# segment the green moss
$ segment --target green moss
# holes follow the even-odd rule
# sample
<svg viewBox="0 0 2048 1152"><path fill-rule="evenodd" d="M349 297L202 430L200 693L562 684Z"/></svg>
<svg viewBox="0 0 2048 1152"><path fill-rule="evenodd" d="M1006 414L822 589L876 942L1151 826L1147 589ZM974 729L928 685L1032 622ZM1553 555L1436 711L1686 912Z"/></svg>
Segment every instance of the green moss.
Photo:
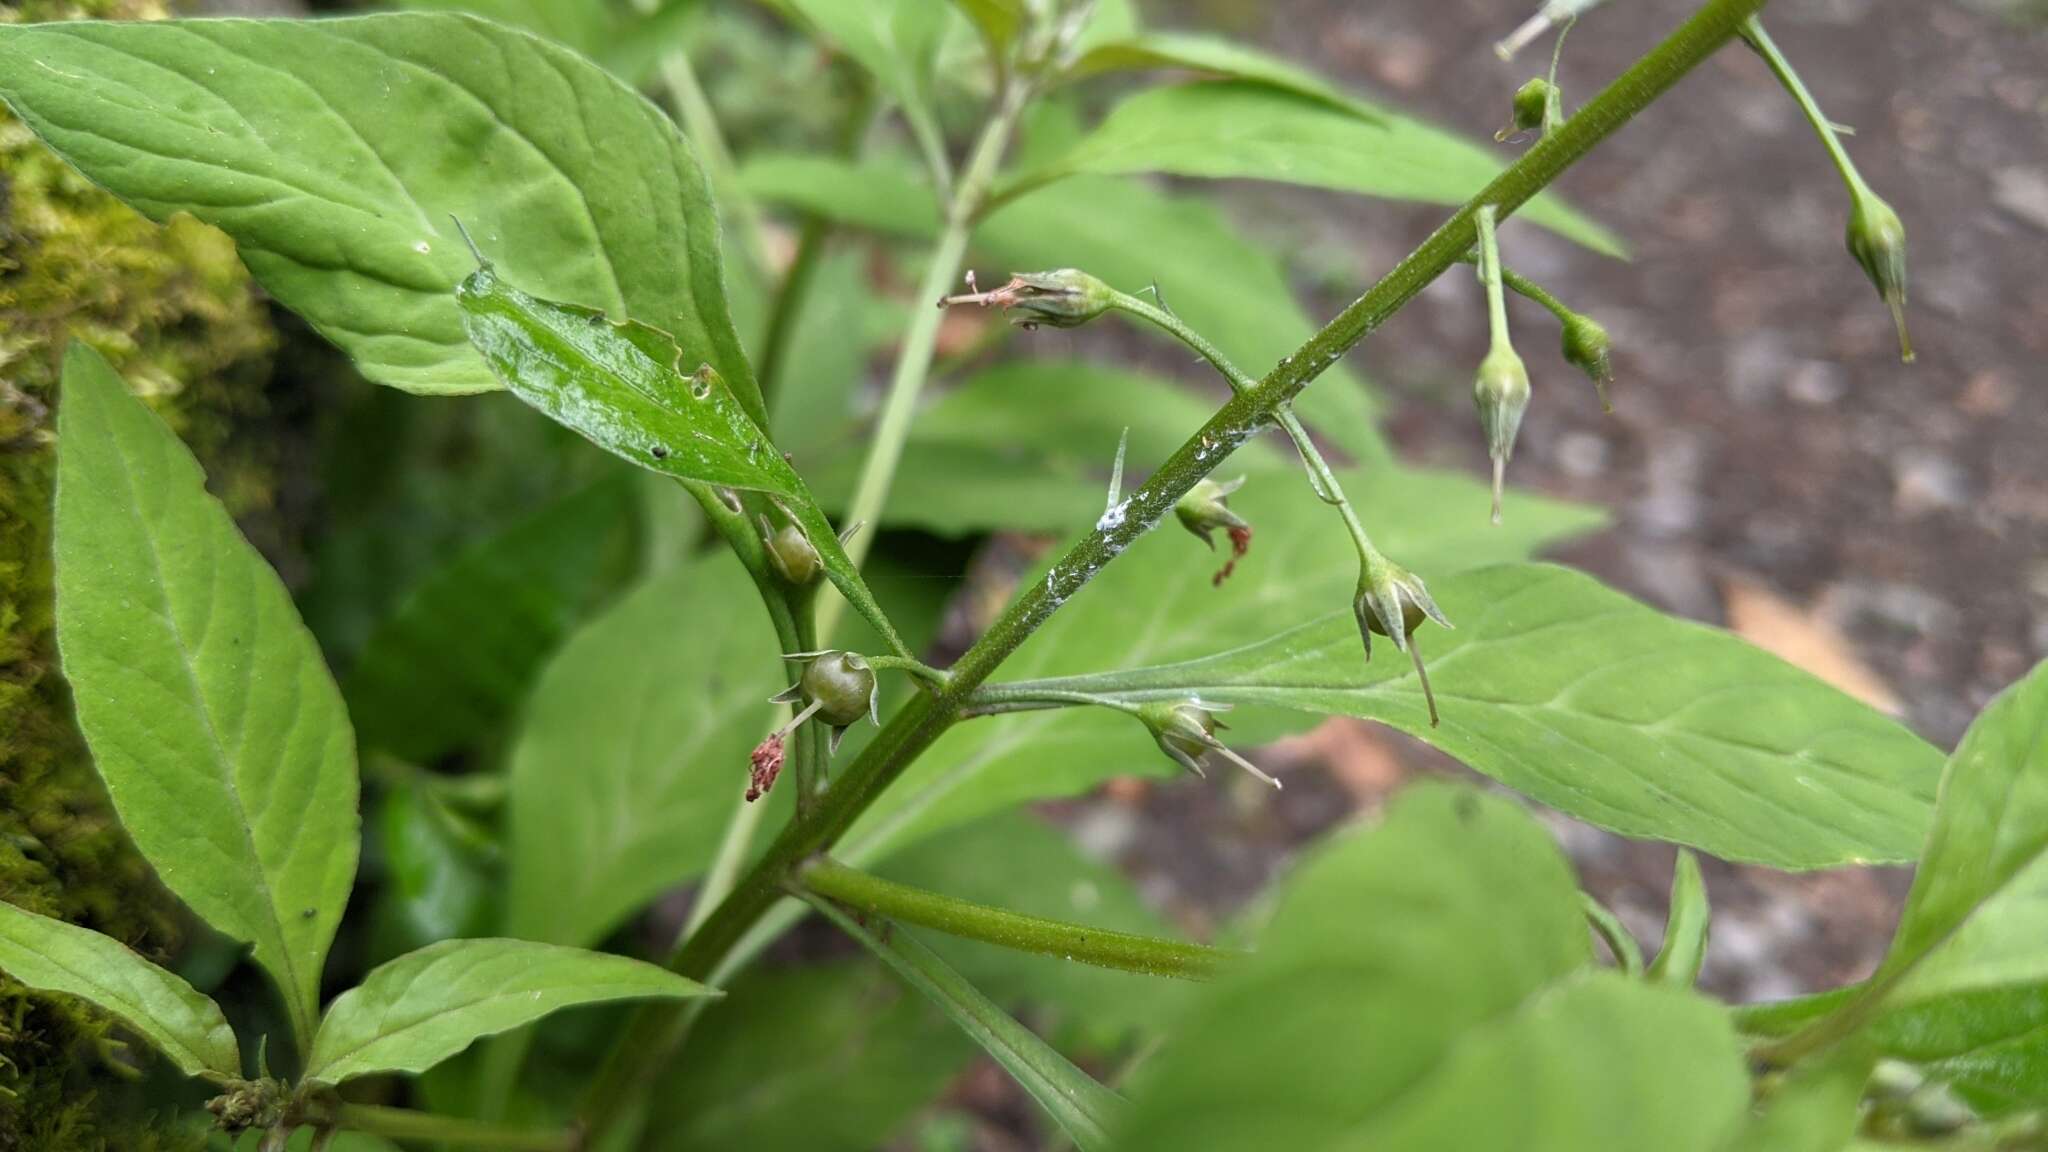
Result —
<svg viewBox="0 0 2048 1152"><path fill-rule="evenodd" d="M0 899L96 929L161 960L178 944L180 912L122 833L74 723L55 657L50 550L53 447L50 421L64 346L75 337L99 349L205 461L217 492L240 514L268 506L274 469L260 438L237 436L264 416L263 388L276 338L263 305L226 236L186 218L160 228L95 187L40 145L22 123L0 110ZM0 977L0 1152L90 1152L197 1148L192 1131L151 1121L131 1086L135 1054L124 1050L104 1018L71 1002L33 996ZM34 1L0 8L0 21L161 18L166 10L153 0Z"/></svg>

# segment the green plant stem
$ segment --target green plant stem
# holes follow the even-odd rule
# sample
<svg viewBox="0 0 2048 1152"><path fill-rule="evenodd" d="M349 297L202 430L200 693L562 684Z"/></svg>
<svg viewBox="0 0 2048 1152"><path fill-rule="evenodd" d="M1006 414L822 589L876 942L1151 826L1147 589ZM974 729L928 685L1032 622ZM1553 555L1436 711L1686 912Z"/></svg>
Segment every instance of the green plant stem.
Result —
<svg viewBox="0 0 2048 1152"><path fill-rule="evenodd" d="M1363 563L1380 557L1336 476L1290 406L1283 406L1274 413L1274 420L1293 441L1309 478L1311 487L1320 500L1338 509ZM1128 294L1115 292L1115 307L1167 331L1202 356L1226 379L1235 394L1244 394L1258 385L1205 338L1171 312Z"/></svg>
<svg viewBox="0 0 2048 1152"><path fill-rule="evenodd" d="M856 566L864 561L898 467L923 386L930 371L943 311L935 303L949 291L958 277L976 214L993 181L1025 102L1023 91L1011 87L998 95L998 104L982 132L956 188L941 235L927 265L912 315L845 523L870 525L846 544L846 550ZM819 611L820 634L830 636L844 608L844 600L829 596Z"/></svg>
<svg viewBox="0 0 2048 1152"><path fill-rule="evenodd" d="M1476 242L1475 210L1486 203L1509 215L1727 42L1766 0L1708 0L1693 16L1501 174L1307 343L1279 363L1258 386L1231 399L1130 497L1124 521L1093 530L1009 605L1000 617L951 668L948 684L936 694L912 696L853 761L809 818L789 824L671 961L673 970L700 978L713 972L783 896L785 880L801 862L829 848L900 774L950 727L974 691L1075 592L1171 510L1175 502L1312 380L1461 258ZM663 1047L679 1014L666 1006L642 1009L615 1049L612 1066L628 1075L601 1075L582 1112L594 1135L666 1063L670 1050Z"/></svg>
<svg viewBox="0 0 2048 1152"><path fill-rule="evenodd" d="M975 690L963 705L960 715L964 718L1077 706L1103 707L1131 714L1137 714L1137 706L1116 698L1088 692L1029 686L1022 682L1011 682L999 685L985 685Z"/></svg>
<svg viewBox="0 0 2048 1152"><path fill-rule="evenodd" d="M1566 321L1577 313L1556 296L1531 279L1516 272L1502 263L1499 268L1503 285L1509 290L1541 306L1562 322ZM1464 262L1477 266L1480 260L1475 252L1463 258Z"/></svg>
<svg viewBox="0 0 2048 1152"><path fill-rule="evenodd" d="M580 1146L577 1133L567 1130L548 1130L501 1124L388 1107L343 1103L333 1109L333 1126L394 1140L428 1142L454 1147L497 1150L501 1152L577 1152Z"/></svg>
<svg viewBox="0 0 2048 1152"><path fill-rule="evenodd" d="M1105 930L993 908L891 881L822 857L806 864L798 873L798 883L807 891L869 914L1015 950L1051 956L1100 967L1189 980L1207 980L1231 954L1192 943Z"/></svg>
<svg viewBox="0 0 2048 1152"><path fill-rule="evenodd" d="M1495 350L1508 348L1511 344L1504 300L1502 266L1497 242L1495 213L1491 206L1482 207L1475 217L1479 239L1479 274L1485 289L1488 310L1491 347Z"/></svg>
<svg viewBox="0 0 2048 1152"><path fill-rule="evenodd" d="M1083 1152L1098 1152L1108 1147L1108 1134L1124 1100L1080 1069L982 993L909 932L899 932L885 919L877 930L826 899L803 893L802 898L833 924L874 953L904 981L933 1001L1031 1095Z"/></svg>
<svg viewBox="0 0 2048 1152"><path fill-rule="evenodd" d="M1644 971L1644 959L1639 945L1616 914L1589 893L1580 892L1584 913L1592 930L1603 940L1622 973L1631 978L1640 978Z"/></svg>
<svg viewBox="0 0 2048 1152"><path fill-rule="evenodd" d="M1758 17L1752 16L1742 26L1739 33L1745 41L1762 59L1799 106L1823 144L1852 194L1867 191L1867 186L1847 151L1833 122L1827 118L1795 70L1771 38Z"/></svg>

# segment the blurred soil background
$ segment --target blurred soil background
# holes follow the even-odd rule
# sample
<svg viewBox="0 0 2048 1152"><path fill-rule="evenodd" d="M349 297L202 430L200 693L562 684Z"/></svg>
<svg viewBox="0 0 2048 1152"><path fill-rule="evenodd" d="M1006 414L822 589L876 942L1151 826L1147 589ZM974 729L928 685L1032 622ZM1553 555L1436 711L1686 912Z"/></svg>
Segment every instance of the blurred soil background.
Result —
<svg viewBox="0 0 2048 1152"><path fill-rule="evenodd" d="M1752 53L1730 48L1568 173L1560 190L1627 238L1631 261L1603 260L1533 227L1504 228L1504 259L1609 327L1616 344L1615 412L1604 414L1588 382L1554 356L1555 322L1524 300L1509 305L1535 392L1510 471L1510 484L1610 508L1613 527L1556 555L1655 605L1731 629L1901 716L1935 744L1951 748L1978 708L2048 653L2048 112L2048 10L2024 3L1779 0L1768 11L1773 33L1832 119L1856 128L1847 145L1869 182L1902 214L1910 239L1910 320L1918 363L1901 365L1887 312L1844 248L1845 189L1799 111ZM1067 813L1091 846L1120 856L1164 904L1202 922L1258 891L1295 845L1420 774L1465 772L1409 738L1357 722L1336 722L1266 754L1289 788L1238 807L1223 790L1130 786ZM1218 2L1150 7L1154 20L1227 30L1463 133L1484 138L1506 122L1508 94L1548 64L1548 38L1503 64L1491 46L1533 6L1489 0L1362 4L1331 0L1249 4ZM1704 984L1734 999L1770 999L1864 977L1884 950L1910 875L1896 868L1792 876L1706 861L1716 916ZM1483 303L1472 277L1447 275L1351 355L1387 403L1390 437L1409 462L1482 471L1486 458L1470 409L1470 375L1484 351ZM1287 252L1317 315L1332 314L1441 222L1441 210L1249 184L1230 191L1241 221ZM1662 932L1673 852L1552 817L1588 884L1653 952ZM1617 0L1582 20L1566 41L1559 78L1569 110L1692 10L1687 0Z"/></svg>

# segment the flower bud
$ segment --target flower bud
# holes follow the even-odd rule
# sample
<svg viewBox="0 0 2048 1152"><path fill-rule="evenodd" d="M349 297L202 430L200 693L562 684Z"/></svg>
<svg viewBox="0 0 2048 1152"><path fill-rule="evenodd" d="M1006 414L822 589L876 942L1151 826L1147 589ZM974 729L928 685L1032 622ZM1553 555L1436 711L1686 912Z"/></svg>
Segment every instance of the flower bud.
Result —
<svg viewBox="0 0 2048 1152"><path fill-rule="evenodd" d="M1504 469L1510 457L1523 415L1530 399L1530 385L1524 364L1509 344L1497 342L1481 363L1475 383L1474 397L1492 465L1492 520L1500 523Z"/></svg>
<svg viewBox="0 0 2048 1152"><path fill-rule="evenodd" d="M1205 703L1196 698L1183 701L1160 701L1139 706L1137 715L1150 731L1163 753L1196 776L1204 776L1203 764L1209 754L1214 753L1222 756L1263 782L1279 789L1281 783L1217 740L1213 732L1228 727L1215 718L1215 713L1229 709L1230 705Z"/></svg>
<svg viewBox="0 0 2048 1152"><path fill-rule="evenodd" d="M857 653L832 650L788 654L785 658L807 661L797 684L771 698L774 702L789 703L803 702L805 707L775 735L785 736L814 715L825 721L831 731L831 747L835 751L846 728L865 716L878 725L878 682L872 667Z"/></svg>
<svg viewBox="0 0 2048 1152"><path fill-rule="evenodd" d="M1438 713L1414 632L1428 619L1448 629L1453 627L1428 592L1420 577L1374 553L1363 563L1353 605L1367 659L1371 659L1371 637L1374 633L1391 638L1398 648L1409 652L1421 684L1432 726L1438 724Z"/></svg>
<svg viewBox="0 0 2048 1152"><path fill-rule="evenodd" d="M1247 554L1252 534L1251 525L1227 507L1227 498L1245 484L1244 476L1227 482L1218 482L1205 477L1176 503L1175 514L1183 526L1214 550L1213 531L1219 527L1225 530L1232 545L1232 556L1212 579L1212 585L1219 586L1233 573L1237 560Z"/></svg>
<svg viewBox="0 0 2048 1152"><path fill-rule="evenodd" d="M1552 102L1559 95L1555 85L1543 77L1536 77L1529 80L1516 91L1512 99L1512 116L1510 124L1496 133L1496 142L1503 142L1519 134L1549 127L1547 119Z"/></svg>
<svg viewBox="0 0 2048 1152"><path fill-rule="evenodd" d="M1609 336L1604 327L1586 315L1572 312L1563 320L1562 339L1562 354L1564 359L1581 370L1595 383L1604 409L1611 413L1612 407L1608 394L1608 386L1613 380Z"/></svg>
<svg viewBox="0 0 2048 1152"><path fill-rule="evenodd" d="M778 530L773 528L766 517L761 516L760 525L765 549L772 566L785 581L796 587L806 587L816 580L823 563L817 550L800 527L792 521Z"/></svg>
<svg viewBox="0 0 2048 1152"><path fill-rule="evenodd" d="M1012 320L1028 330L1042 324L1062 328L1078 327L1113 307L1115 292L1097 278L1076 269L1068 268L1039 273L1015 274L1004 286L985 292L973 291L975 285L971 272L968 277L969 293L947 297L938 302L941 308L962 303L1001 307L1006 312L1018 311Z"/></svg>
<svg viewBox="0 0 2048 1152"><path fill-rule="evenodd" d="M1890 309L1899 335L1902 360L1909 363L1916 359L1908 335L1904 312L1906 296L1906 238L1902 221L1887 203L1865 187L1854 189L1847 233L1847 248L1865 271Z"/></svg>

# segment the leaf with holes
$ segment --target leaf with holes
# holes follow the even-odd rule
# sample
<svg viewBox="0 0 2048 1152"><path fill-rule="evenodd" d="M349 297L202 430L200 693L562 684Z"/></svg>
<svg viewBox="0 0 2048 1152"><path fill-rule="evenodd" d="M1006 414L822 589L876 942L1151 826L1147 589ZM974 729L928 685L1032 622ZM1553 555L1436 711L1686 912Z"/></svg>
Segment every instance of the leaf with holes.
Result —
<svg viewBox="0 0 2048 1152"><path fill-rule="evenodd" d="M853 607L901 653L903 646L809 489L713 368L672 335L633 321L614 321L592 309L538 299L511 286L487 262L463 281L457 293L471 340L513 393L554 420L627 461L692 484L765 492L796 520L822 558L826 576Z"/></svg>
<svg viewBox="0 0 2048 1152"><path fill-rule="evenodd" d="M1442 714L1441 727L1431 727L1416 677L1405 661L1360 659L1356 621L1344 610L1217 655L1111 674L1062 678L1059 687L1107 693L1131 701L1185 698L1378 720L1421 738L1519 791L1590 823L1621 833L1683 843L1731 860L1795 870L1913 859L1930 817L1940 754L1901 725L1810 675L1719 631L1662 615L1568 569L1510 565L1431 581L1431 590L1457 628L1420 636Z"/></svg>
<svg viewBox="0 0 2048 1152"><path fill-rule="evenodd" d="M228 20L0 25L0 95L44 141L88 176L157 221L185 211L234 236L244 262L269 293L346 351L373 381L425 393L473 392L498 386L466 338L451 291L472 266L450 219L458 216L513 277L551 296L584 302L665 329L716 368L750 416L764 422L761 400L727 311L715 210L690 149L667 116L588 60L533 36L460 14L407 13L324 20Z"/></svg>
<svg viewBox="0 0 2048 1152"><path fill-rule="evenodd" d="M283 585L206 489L198 463L96 353L75 343L66 356L60 409L55 544L57 634L80 724L125 830L165 884L216 930L253 946L255 958L278 984L300 1044L312 1037L323 963L354 881L360 839L354 740L341 696Z"/></svg>
<svg viewBox="0 0 2048 1152"><path fill-rule="evenodd" d="M565 1007L624 1000L684 999L713 994L702 985L653 965L629 958L521 940L474 939L445 941L399 957L371 971L358 986L336 998L321 1023L303 1078L313 1084L338 1084L358 1076L379 1073L420 1073L463 1050L476 1040L528 1024Z"/></svg>

